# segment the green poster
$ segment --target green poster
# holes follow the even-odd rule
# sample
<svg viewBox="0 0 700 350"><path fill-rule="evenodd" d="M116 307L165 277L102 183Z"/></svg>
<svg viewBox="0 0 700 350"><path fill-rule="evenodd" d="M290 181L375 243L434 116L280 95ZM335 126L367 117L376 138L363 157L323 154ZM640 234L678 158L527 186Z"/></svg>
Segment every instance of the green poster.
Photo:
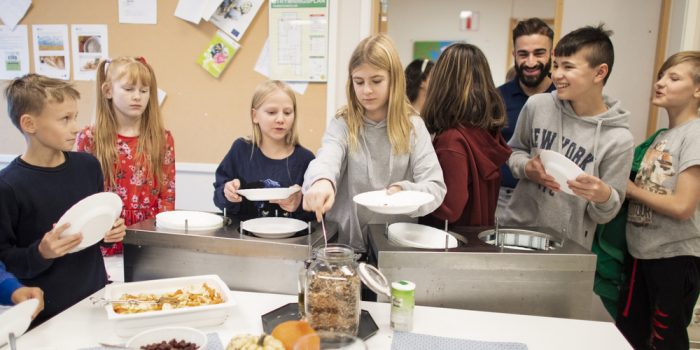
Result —
<svg viewBox="0 0 700 350"><path fill-rule="evenodd" d="M413 49L413 59L424 59L426 58L436 62L438 58L441 53L446 47L455 42L456 41L415 41Z"/></svg>
<svg viewBox="0 0 700 350"><path fill-rule="evenodd" d="M230 62L232 58L238 50L240 46L223 32L218 31L210 42L207 47L197 60L197 63L213 76L218 78Z"/></svg>

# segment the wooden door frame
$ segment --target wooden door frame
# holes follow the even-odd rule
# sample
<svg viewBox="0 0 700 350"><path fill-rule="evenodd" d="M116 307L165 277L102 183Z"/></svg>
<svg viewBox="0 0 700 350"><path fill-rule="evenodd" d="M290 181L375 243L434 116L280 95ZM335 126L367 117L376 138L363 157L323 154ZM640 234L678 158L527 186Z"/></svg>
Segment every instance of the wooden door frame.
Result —
<svg viewBox="0 0 700 350"><path fill-rule="evenodd" d="M671 7L672 0L662 0L661 7L661 11L659 20L657 42L652 80L654 83L657 79L656 73L664 62L666 54ZM658 129L658 114L659 108L652 104L650 99L649 106L649 111L646 130L646 137L650 136ZM654 85L650 86L652 96L653 95Z"/></svg>

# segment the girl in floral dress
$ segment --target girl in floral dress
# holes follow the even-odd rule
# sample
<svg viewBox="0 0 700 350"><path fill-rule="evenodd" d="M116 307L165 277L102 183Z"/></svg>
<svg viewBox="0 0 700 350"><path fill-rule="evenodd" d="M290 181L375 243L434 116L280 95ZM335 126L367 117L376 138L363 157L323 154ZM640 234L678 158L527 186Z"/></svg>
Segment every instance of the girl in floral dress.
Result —
<svg viewBox="0 0 700 350"><path fill-rule="evenodd" d="M99 160L105 179L105 189L116 193L122 198L123 206L121 215L127 226L153 217L160 212L173 210L175 202L175 157L173 136L164 127L157 100L157 89L156 78L153 70L142 57L122 57L114 59L101 61L97 70L97 113L95 124L87 127L80 132L77 139L77 149L94 155ZM103 247L103 255L108 256L122 253L123 248L120 242L110 247Z"/></svg>

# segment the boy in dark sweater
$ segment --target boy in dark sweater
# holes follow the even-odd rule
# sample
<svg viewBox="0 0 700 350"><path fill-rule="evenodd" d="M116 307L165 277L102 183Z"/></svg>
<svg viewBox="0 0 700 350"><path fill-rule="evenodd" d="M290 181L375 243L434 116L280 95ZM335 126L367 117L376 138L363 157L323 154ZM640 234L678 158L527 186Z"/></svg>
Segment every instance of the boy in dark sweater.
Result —
<svg viewBox="0 0 700 350"><path fill-rule="evenodd" d="M107 279L104 263L98 244L74 253L67 254L82 241L82 234L60 236L70 225L54 226L60 217L73 205L88 196L103 191L103 178L98 161L89 154L71 152L78 131L77 118L77 101L80 95L69 83L33 74L29 74L10 83L5 92L8 106L8 113L13 123L23 134L28 143L25 152L0 171L0 258L11 272L25 285L39 287L45 292L45 310L33 321L36 326L105 286ZM126 233L122 218L118 219L111 230L105 234L104 242L120 242Z"/></svg>

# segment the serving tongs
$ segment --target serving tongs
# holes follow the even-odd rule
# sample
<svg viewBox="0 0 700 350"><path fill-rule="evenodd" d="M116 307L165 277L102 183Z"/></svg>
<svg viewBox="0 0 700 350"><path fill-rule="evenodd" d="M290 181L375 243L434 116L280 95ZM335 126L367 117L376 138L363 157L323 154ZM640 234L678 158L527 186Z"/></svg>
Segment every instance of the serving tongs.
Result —
<svg viewBox="0 0 700 350"><path fill-rule="evenodd" d="M135 305L146 304L155 305L162 304L161 299L157 300L147 300L129 299L125 300L115 299L107 299L103 297L98 297L90 296L89 299L93 305L97 305L102 306L113 304L122 304Z"/></svg>

